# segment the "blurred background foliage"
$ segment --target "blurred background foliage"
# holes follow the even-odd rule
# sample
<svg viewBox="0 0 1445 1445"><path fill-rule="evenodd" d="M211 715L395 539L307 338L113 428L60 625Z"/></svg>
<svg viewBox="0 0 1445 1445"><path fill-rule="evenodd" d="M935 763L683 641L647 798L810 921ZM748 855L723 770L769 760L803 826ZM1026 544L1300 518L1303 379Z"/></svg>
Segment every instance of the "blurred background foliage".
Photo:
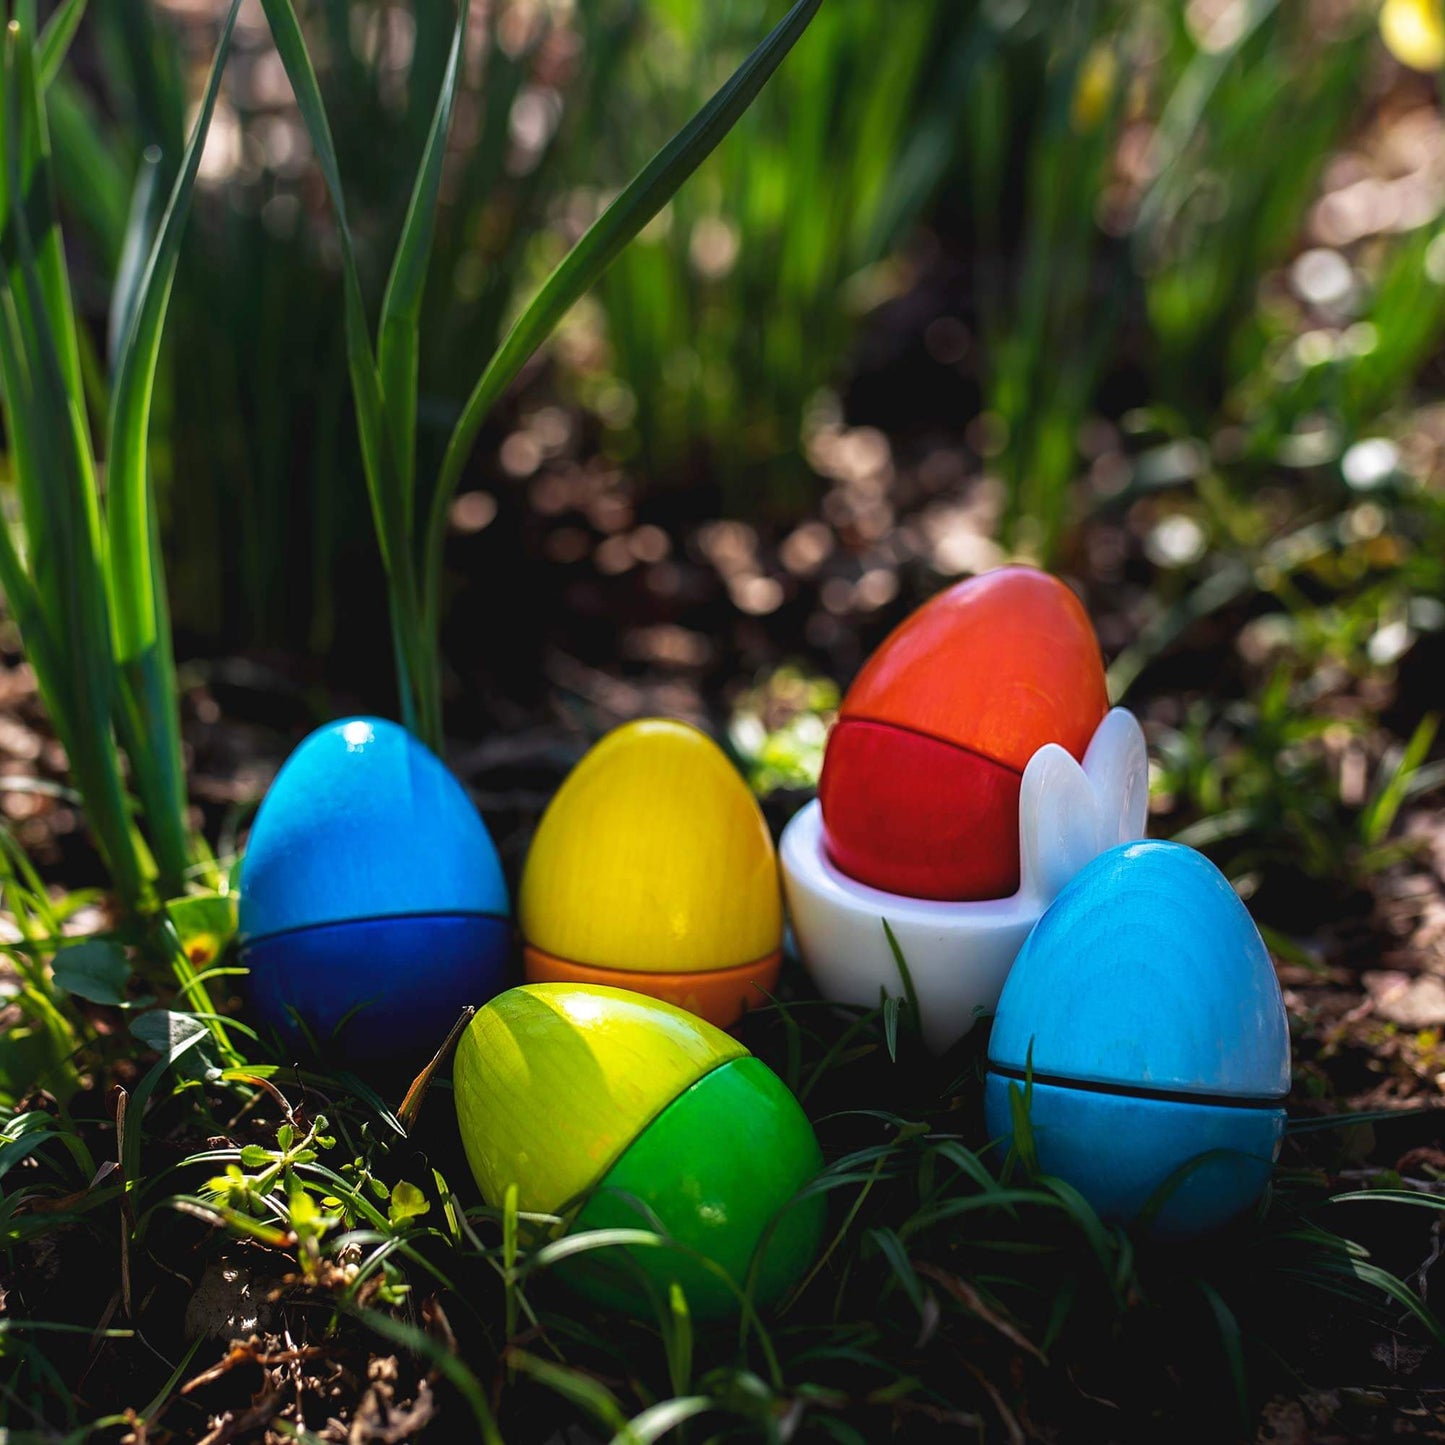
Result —
<svg viewBox="0 0 1445 1445"><path fill-rule="evenodd" d="M1239 871L1264 851L1319 881L1379 860L1380 816L1437 782L1432 727L1445 625L1439 386L1445 315L1445 164L1437 78L1443 33L1436 0L1074 0L1064 5L1023 0L832 0L734 133L582 303L487 427L452 510L444 632L451 731L472 738L553 709L733 711L738 752L768 786L807 786L833 691L906 608L949 579L1018 555L1057 567L1086 590L1111 658L1114 690L1144 713L1158 756L1156 809ZM242 7L181 264L151 431L178 643L192 688L247 674L288 691L288 730L345 701L392 708L383 587L369 525L344 363L337 239L322 180L258 6ZM420 455L433 466L481 355L603 204L732 70L776 14L767 0L476 0L422 322ZM149 153L164 197L221 18L213 0L93 0L49 106L80 310L104 330L105 298L126 267L127 216ZM302 9L335 130L368 299L377 305L451 39L446 6L318 0Z"/></svg>
<svg viewBox="0 0 1445 1445"><path fill-rule="evenodd" d="M1225 444L1242 480L1276 465L1330 468L1395 405L1433 356L1443 319L1432 89L1391 63L1376 6L1351 0L1029 4L1014 0L914 0L896 7L830 0L801 48L728 142L578 311L555 355L557 393L586 410L602 446L649 491L703 485L723 512L787 523L815 511L825 481L799 459L847 391L880 313L906 304L943 247L966 272L958 315L937 317L927 343L954 376L952 416L970 462L1002 485L1002 542L1046 561L1059 557L1088 501L1078 484L1102 418L1143 436L1199 441L1130 469L1144 485ZM195 637L242 646L304 634L324 649L334 638L339 561L366 550L340 348L336 248L306 139L260 16L243 10L236 57L206 156L207 205L185 258L164 430L177 613ZM563 244L732 69L767 24L766 0L497 0L477 8L423 330L424 435L443 436L469 368ZM219 7L186 0L96 0L80 71L57 86L55 141L64 197L95 246L96 296L119 266L134 175L148 144L176 158L190 90L209 50ZM373 289L383 282L451 35L445 8L326 0L310 7L311 27Z"/></svg>

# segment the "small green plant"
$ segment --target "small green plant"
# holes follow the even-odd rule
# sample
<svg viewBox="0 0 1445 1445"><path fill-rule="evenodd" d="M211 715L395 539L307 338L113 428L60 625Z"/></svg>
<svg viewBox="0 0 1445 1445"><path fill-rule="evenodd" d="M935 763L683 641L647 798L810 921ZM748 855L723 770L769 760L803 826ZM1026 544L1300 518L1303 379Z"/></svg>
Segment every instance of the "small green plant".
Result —
<svg viewBox="0 0 1445 1445"><path fill-rule="evenodd" d="M788 664L771 673L739 697L733 709L728 731L730 744L742 762L753 790L765 797L779 789L816 788L822 767L829 728L836 716L840 700L838 685L830 679L815 676Z"/></svg>
<svg viewBox="0 0 1445 1445"><path fill-rule="evenodd" d="M1174 439L1200 437L1219 419L1220 402L1248 417L1250 454L1275 460L1295 421L1323 405L1347 419L1341 445L1412 379L1445 325L1443 291L1427 263L1432 228L1389 249L1362 322L1378 333L1371 343L1331 345L1328 364L1311 364L1297 383L1281 384L1276 354L1283 344L1272 308L1257 304L1259 281L1299 243L1322 171L1357 107L1373 30L1365 10L1319 32L1302 10L1262 0L1219 17L1207 9L1094 3L1066 9L1031 4L1000 12L998 48L962 95L959 135L952 173L961 183L975 240L982 339L978 369L984 399L976 446L1005 489L1001 529L1009 546L1046 563L1057 557L1079 512L1080 440L1106 386L1139 365L1149 370L1148 405L1153 422ZM1261 134L1278 135L1277 164L1254 164Z"/></svg>
<svg viewBox="0 0 1445 1445"><path fill-rule="evenodd" d="M2 950L14 974L13 985L3 1002L7 1021L0 1028L0 1104L15 1105L30 1088L43 1088L58 1099L68 1099L80 1085L75 1056L86 1038L67 1002L67 993L85 994L102 989L115 990L131 972L122 958L117 974L113 952L103 943L71 945L63 963L57 951L68 919L93 900L81 891L54 902L8 829L0 829L0 905L15 924L19 939Z"/></svg>
<svg viewBox="0 0 1445 1445"><path fill-rule="evenodd" d="M552 273L512 326L483 369L449 437L436 474L417 488L417 387L421 304L433 239L446 140L459 79L468 7L459 8L450 55L387 286L373 350L335 146L315 72L291 0L264 0L266 12L331 193L341 238L348 364L373 518L388 581L394 646L404 722L435 751L442 747L441 666L438 651L443 540L449 503L483 424L518 372L563 317L729 131L805 29L822 0L800 0L709 103L612 202Z"/></svg>
<svg viewBox="0 0 1445 1445"><path fill-rule="evenodd" d="M1273 0L1259 0L1242 8L1235 23L1212 26L1204 13L1175 15L1165 27L1153 176L1139 203L1132 237L1143 281L1153 345L1158 397L1197 427L1209 416L1222 389L1262 358L1250 333L1257 315L1254 292L1261 274L1286 260L1297 242L1322 169L1357 108L1373 28L1364 9L1321 32L1304 12ZM1264 133L1275 139L1274 163L1266 167L1251 163Z"/></svg>
<svg viewBox="0 0 1445 1445"><path fill-rule="evenodd" d="M677 1246L648 1228L604 1230L552 1239L537 1219L477 1205L440 1087L408 1128L357 1080L218 1058L203 1021L182 1013L139 1014L132 1027L157 1043L160 1057L108 1120L66 1110L0 1108L0 1256L10 1294L0 1336L0 1391L11 1417L75 1429L97 1423L88 1400L108 1372L126 1382L120 1405L185 1434L189 1393L242 1364L267 1370L318 1361L395 1358L428 1382L442 1431L470 1428L490 1442L579 1425L638 1440L705 1415L714 1438L773 1439L781 1416L799 1441L850 1441L970 1426L986 1438L1009 1438L1021 1416L1079 1431L1188 1420L1217 1434L1238 1433L1304 1362L1310 1322L1437 1345L1445 1334L1415 1293L1334 1226L1361 1207L1425 1226L1439 1200L1382 1172L1371 1189L1328 1196L1319 1173L1298 1167L1305 1145L1327 1151L1327 1119L1295 1129L1262 1215L1181 1251L1105 1222L1065 1182L1039 1175L1025 1146L1005 1168L967 1108L978 1081L968 1061L953 1080L923 1061L916 1038L876 1009L849 1019L822 1005L800 1004L761 1015L763 1057L791 1056L827 1147L828 1165L808 1190L831 1200L830 1232L814 1271L790 1300L765 1320L744 1307L739 1326L700 1327L675 1288L644 1319L593 1312L564 1288L566 1271L597 1252ZM224 1271L268 1317L249 1346L214 1337L186 1344L176 1325L198 1274ZM61 1241L63 1276L78 1292L34 1293L47 1238ZM277 1431L305 1426L307 1392L287 1389L268 1401ZM118 1294L124 1304L112 1334L97 1338L89 1310ZM86 1367L79 1392L62 1383L78 1358ZM1027 1090L1020 1090L1018 1140L1027 1141ZM81 1261L100 1258L95 1278L79 1289ZM290 1337L273 1357L263 1340Z"/></svg>
<svg viewBox="0 0 1445 1445"><path fill-rule="evenodd" d="M1093 409L1129 298L1129 269L1111 263L1099 224L1098 203L1114 157L1125 99L1126 73L1136 41L1124 6L1092 4L1071 7L1060 16L1037 4L1022 16L999 59L968 94L963 162L978 250L993 274L979 289L988 427L983 447L994 456L1005 493L1003 535L1016 550L1046 563L1055 556L1069 522L1071 484L1077 472L1079 432ZM1008 233L1012 193L1022 187L1022 235ZM1029 112L1020 116L1024 96L1030 97Z"/></svg>
<svg viewBox="0 0 1445 1445"><path fill-rule="evenodd" d="M176 284L152 425L152 469L161 496L172 603L178 627L213 647L297 644L325 653L368 594L369 569L354 565L376 548L367 508L353 506L362 465L349 408L345 340L335 318L343 300L333 236L296 123L263 82L265 66L229 70L220 103L224 141L214 148ZM465 72L466 144L454 135L423 302L419 447L425 456L445 434L473 376L536 281L579 142L616 124L614 68L636 39L637 0L571 6L502 0L470 11ZM165 199L184 145L189 55L220 23L207 7L162 7L153 0L91 0L85 14L94 70L58 73L47 94L60 203L102 279L121 271L133 194L146 170L156 209ZM384 283L451 48L455 11L442 3L378 9L373 0L330 0L299 7L309 46L326 56L323 87L368 305ZM561 115L519 153L510 121L530 107ZM586 61L559 89L553 57L575 47Z"/></svg>

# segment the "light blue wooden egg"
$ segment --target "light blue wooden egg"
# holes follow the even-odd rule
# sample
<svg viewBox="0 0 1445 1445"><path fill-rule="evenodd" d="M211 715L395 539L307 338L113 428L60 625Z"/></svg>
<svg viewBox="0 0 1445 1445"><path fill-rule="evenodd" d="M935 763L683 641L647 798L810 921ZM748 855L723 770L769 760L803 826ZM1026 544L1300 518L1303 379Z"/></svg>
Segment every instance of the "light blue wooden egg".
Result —
<svg viewBox="0 0 1445 1445"><path fill-rule="evenodd" d="M354 1062L416 1062L438 1048L465 1005L483 1003L506 986L510 937L508 893L494 845L476 808L444 764L400 726L382 719L357 717L330 724L309 735L288 758L258 810L240 873L239 937L250 1008L258 1022L277 1031L285 1047L304 1052L312 1040L327 1054Z"/></svg>
<svg viewBox="0 0 1445 1445"><path fill-rule="evenodd" d="M1012 1141L1009 1089L1031 1077L1030 1121L1040 1169L1074 1185L1106 1219L1131 1223L1176 1176L1179 1180L1151 1222L1156 1236L1187 1237L1216 1228L1246 1209L1262 1195L1283 1136L1291 1066L1287 1019L1272 961L1248 912L1222 874L1203 855L1178 844L1148 840L1111 848L1080 871L1044 914L1024 945L1003 989L990 1040L986 1108L990 1136Z"/></svg>

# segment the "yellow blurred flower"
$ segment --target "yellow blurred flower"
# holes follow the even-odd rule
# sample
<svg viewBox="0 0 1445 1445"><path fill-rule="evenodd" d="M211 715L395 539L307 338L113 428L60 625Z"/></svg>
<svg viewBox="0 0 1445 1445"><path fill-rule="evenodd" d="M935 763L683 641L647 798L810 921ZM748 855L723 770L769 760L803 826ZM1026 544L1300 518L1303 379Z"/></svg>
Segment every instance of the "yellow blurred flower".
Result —
<svg viewBox="0 0 1445 1445"><path fill-rule="evenodd" d="M1071 124L1076 133L1086 134L1096 129L1105 119L1112 101L1117 78L1117 60L1112 47L1101 42L1092 47L1081 64L1071 102L1070 115Z"/></svg>
<svg viewBox="0 0 1445 1445"><path fill-rule="evenodd" d="M1445 16L1442 12L1442 0L1384 0L1380 13L1379 24L1381 35L1388 49L1399 61L1413 69L1424 72L1436 71L1445 65Z"/></svg>
<svg viewBox="0 0 1445 1445"><path fill-rule="evenodd" d="M195 968L209 965L220 955L220 940L211 934L197 933L187 940L185 947L188 959Z"/></svg>

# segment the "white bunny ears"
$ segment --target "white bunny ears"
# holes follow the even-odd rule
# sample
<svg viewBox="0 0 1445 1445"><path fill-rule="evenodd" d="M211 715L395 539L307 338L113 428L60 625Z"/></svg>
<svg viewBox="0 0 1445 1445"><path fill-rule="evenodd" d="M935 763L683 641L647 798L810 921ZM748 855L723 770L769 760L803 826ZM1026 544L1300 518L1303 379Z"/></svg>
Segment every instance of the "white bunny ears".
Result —
<svg viewBox="0 0 1445 1445"><path fill-rule="evenodd" d="M995 1007L1010 966L1035 922L1074 874L1107 848L1144 836L1148 797L1147 749L1141 728L1131 712L1116 707L1100 723L1080 765L1058 744L1047 744L1032 756L1024 773L1020 793L1021 884L1013 897L965 902L918 899L888 893L858 882L835 867L824 850L821 808L815 800L794 817L782 834L779 859L797 947L821 992L835 1002L874 1008L883 994L903 995L903 981L883 925L886 919L905 962L918 999L923 1035L930 1049L941 1053Z"/></svg>

